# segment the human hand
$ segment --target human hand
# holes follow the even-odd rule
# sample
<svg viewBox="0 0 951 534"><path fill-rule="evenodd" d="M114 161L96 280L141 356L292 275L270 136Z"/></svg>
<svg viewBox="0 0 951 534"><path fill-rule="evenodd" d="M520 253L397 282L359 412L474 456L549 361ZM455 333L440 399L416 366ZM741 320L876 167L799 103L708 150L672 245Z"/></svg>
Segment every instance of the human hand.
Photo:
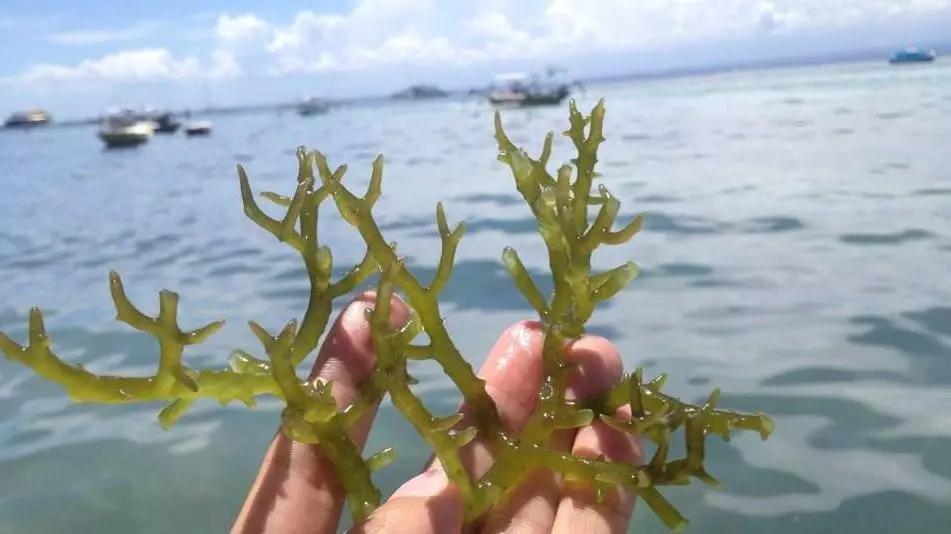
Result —
<svg viewBox="0 0 951 534"><path fill-rule="evenodd" d="M259 472L232 529L232 533L327 533L336 531L346 496L329 461L317 446L294 442L279 431L267 451ZM475 525L470 525L466 532L572 533L624 533L634 506L634 495L622 490L608 492L601 504L597 504L593 488L564 482L549 470L539 469L528 474L503 503L490 511ZM544 335L541 323L524 320L506 329L495 344L478 374L486 381L486 390L495 402L504 425L514 433L521 429L534 409L542 378L541 352ZM423 472L405 483L367 519L350 530L359 533L401 533L438 534L462 531L465 508L458 491L450 484L438 462L432 460ZM374 294L366 293L350 303L338 317L318 353L311 376L333 381L333 395L339 406L346 406L356 398L359 386L371 374L375 361L365 309L373 307ZM604 338L588 335L574 342L565 355L575 365L571 371L569 395L581 398L596 395L617 383L621 377L621 363L616 348ZM641 461L642 453L639 442L596 421L578 430L557 431L552 437L551 447L581 455L631 463ZM479 478L494 462L492 451L478 437L459 452L467 471ZM361 447L365 442L376 411L371 409L351 429L351 438ZM390 319L395 327L406 323L409 312L405 304L394 297ZM623 418L631 416L624 407L617 416Z"/></svg>

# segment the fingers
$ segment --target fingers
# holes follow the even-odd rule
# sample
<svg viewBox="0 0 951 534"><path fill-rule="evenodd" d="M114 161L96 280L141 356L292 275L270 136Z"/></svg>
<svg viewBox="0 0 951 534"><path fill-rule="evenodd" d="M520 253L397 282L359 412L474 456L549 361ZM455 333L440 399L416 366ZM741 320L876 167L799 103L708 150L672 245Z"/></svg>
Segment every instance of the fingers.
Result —
<svg viewBox="0 0 951 534"><path fill-rule="evenodd" d="M554 523L562 492L560 477L547 469L537 469L526 477L502 505L493 509L486 520L484 532L548 533ZM586 398L605 391L617 383L621 376L621 362L616 348L603 337L587 336L573 343L566 352L566 360L575 364L569 376L569 389L566 395L570 398ZM561 431L553 434L550 446L556 450L570 450L572 442L576 440L575 431Z"/></svg>
<svg viewBox="0 0 951 534"><path fill-rule="evenodd" d="M502 423L507 431L515 433L520 431L534 411L542 381L543 368L542 357L544 338L544 327L539 321L521 321L508 328L499 338L489 353L478 374L485 382L485 390L495 403ZM461 461L473 477L480 478L495 461L495 455L484 439L478 437L459 452ZM462 426L472 423L471 408L464 403L460 410L464 415ZM585 362L585 354L581 354L581 360L574 363L592 367L592 372L603 363L594 361ZM569 347L565 358L571 362L574 354ZM572 441L569 437L563 447L568 447ZM576 367L573 373L583 372Z"/></svg>
<svg viewBox="0 0 951 534"><path fill-rule="evenodd" d="M534 411L542 379L542 348L544 340L544 327L536 321L526 321L515 324L505 331L491 350L479 373L486 382L486 390L496 403L503 424L510 431L519 432ZM559 478L547 470L540 469L529 474L513 492L505 505L492 511L485 520L485 531L549 532L555 518L555 513L561 496ZM602 392L615 384L621 376L621 363L616 349L606 339L590 336L574 342L566 352L566 360L575 364L569 376L569 396L583 398ZM445 476L436 460L427 471L408 482L376 514L388 514L392 511L391 504L400 501L401 513L406 513L406 506L417 506L417 515L425 516L426 498L442 498L448 486L431 481L445 482ZM494 454L484 441L478 438L459 453L464 464L475 477L481 477L494 462ZM554 434L550 445L556 449L569 450L574 439L574 431L561 431ZM403 501L405 487L421 484L428 493L417 492L415 501ZM433 532L452 532L451 525L430 524L426 527ZM440 500L441 506L462 506L457 497L455 502L446 499ZM463 414L469 409L463 405ZM424 479L433 483L423 484Z"/></svg>
<svg viewBox="0 0 951 534"><path fill-rule="evenodd" d="M520 431L534 410L542 379L542 348L545 332L539 322L527 321L515 324L504 332L490 352L479 373L486 382L486 391L496 402L503 425L510 431ZM365 522L354 527L353 532L376 534L385 532L402 533L418 532L425 533L458 532L462 525L465 510L458 491L449 483L437 460L423 473L405 483ZM548 471L541 469L528 475L510 497L506 505L495 510L485 519L485 531L549 532L554 524L562 493L559 479ZM613 386L621 376L621 363L617 351L610 342L602 338L590 336L577 341L566 352L566 359L576 364L571 370L569 395L578 398L592 396ZM467 469L477 477L482 476L494 460L493 453L483 441L478 438L459 453ZM551 446L568 451L575 440L574 432L564 431L553 434Z"/></svg>
<svg viewBox="0 0 951 534"><path fill-rule="evenodd" d="M510 432L519 432L534 410L542 379L542 349L544 341L544 327L539 321L522 321L514 324L504 331L490 351L478 374L485 382L485 390L495 403L503 426ZM494 453L481 437L477 437L473 442L459 451L461 461L473 477L480 478L495 461ZM473 418L469 407L464 403L460 410L464 415L463 425L470 423Z"/></svg>
<svg viewBox="0 0 951 534"><path fill-rule="evenodd" d="M268 449L257 477L232 529L233 533L278 532L282 533L313 532L335 532L346 496L335 475L334 467L317 446L294 442L279 431ZM332 393L339 407L346 406L356 398L358 386L370 376L376 361L365 310L372 309L375 295L369 291L356 299L341 312L320 349L311 376L333 382ZM376 409L368 411L350 430L351 439L362 448ZM408 320L409 310L401 300L394 298L391 308L391 323L397 328Z"/></svg>
<svg viewBox="0 0 951 534"><path fill-rule="evenodd" d="M617 489L606 492L603 503L597 503L595 492L588 484L578 485L569 483L565 486L551 532L562 534L574 534L581 532L596 534L619 533L625 532L634 506L634 495L629 491ZM639 441L631 435L612 429L600 421L596 421L591 425L578 431L572 450L575 455L589 457L603 456L609 460L627 463L641 463L643 454ZM625 406L618 410L616 416L621 419L630 419L630 408Z"/></svg>
<svg viewBox="0 0 951 534"><path fill-rule="evenodd" d="M541 382L541 354L544 330L539 322L526 321L515 324L504 332L491 350L480 372L480 376L486 380L486 390L497 404L503 424L512 429L519 429L531 414ZM376 510L364 524L354 527L353 531L367 533L400 532L442 533L460 531L464 514L464 506L457 490L449 482L437 460L432 460L424 472L403 484L382 507ZM493 462L491 450L478 438L461 451L460 455L469 472L481 476ZM468 417L467 408L463 406L462 411Z"/></svg>
<svg viewBox="0 0 951 534"><path fill-rule="evenodd" d="M403 484L384 505L375 511L366 522L355 526L350 532L362 534L437 534L460 532L463 523L465 512L461 497L455 487L450 485L445 473L440 469L430 469Z"/></svg>

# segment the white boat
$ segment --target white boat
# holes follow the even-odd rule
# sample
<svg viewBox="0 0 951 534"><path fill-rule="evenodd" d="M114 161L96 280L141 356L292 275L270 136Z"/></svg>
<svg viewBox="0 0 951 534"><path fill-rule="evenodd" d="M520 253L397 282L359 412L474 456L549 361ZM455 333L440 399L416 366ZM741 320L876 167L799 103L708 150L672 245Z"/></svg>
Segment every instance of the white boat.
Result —
<svg viewBox="0 0 951 534"><path fill-rule="evenodd" d="M98 135L108 148L136 146L146 142L150 139L154 131L154 122L146 120L140 120L129 114L121 114L107 117L102 123Z"/></svg>
<svg viewBox="0 0 951 534"><path fill-rule="evenodd" d="M51 121L50 115L43 110L36 110L14 113L6 119L4 126L8 128L26 128L35 126L46 125Z"/></svg>
<svg viewBox="0 0 951 534"><path fill-rule="evenodd" d="M494 104L525 106L558 104L570 94L570 84L559 75L560 71L550 67L544 75L520 73L513 73L496 76L489 94L489 101Z"/></svg>
<svg viewBox="0 0 951 534"><path fill-rule="evenodd" d="M209 121L194 121L185 126L185 130L186 136L200 136L209 135L212 130L212 123Z"/></svg>

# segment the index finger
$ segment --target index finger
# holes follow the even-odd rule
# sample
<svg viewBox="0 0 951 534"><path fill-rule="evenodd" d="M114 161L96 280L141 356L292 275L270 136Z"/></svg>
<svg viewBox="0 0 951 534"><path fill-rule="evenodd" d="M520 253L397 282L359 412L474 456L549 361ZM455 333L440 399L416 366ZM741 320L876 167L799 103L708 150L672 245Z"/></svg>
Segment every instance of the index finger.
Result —
<svg viewBox="0 0 951 534"><path fill-rule="evenodd" d="M318 446L295 442L279 431L267 451L256 479L232 528L232 533L254 533L269 532L290 533L319 533L336 531L346 495L338 480L334 466ZM358 395L358 388L372 373L376 360L371 341L370 329L365 310L372 309L375 298L374 292L367 292L352 301L341 313L327 335L320 349L311 376L333 382L332 393L339 408L352 403ZM362 416L349 430L351 439L362 448L376 411L375 407ZM395 296L391 306L391 322L398 327L406 323L409 315L408 307Z"/></svg>

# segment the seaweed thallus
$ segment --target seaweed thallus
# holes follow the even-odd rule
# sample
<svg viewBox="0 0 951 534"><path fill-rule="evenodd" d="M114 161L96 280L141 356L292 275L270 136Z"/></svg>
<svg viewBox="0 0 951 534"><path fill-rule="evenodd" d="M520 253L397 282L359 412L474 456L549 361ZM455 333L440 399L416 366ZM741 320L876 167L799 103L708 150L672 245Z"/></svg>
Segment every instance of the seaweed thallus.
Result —
<svg viewBox="0 0 951 534"><path fill-rule="evenodd" d="M544 467L603 492L620 485L634 492L672 529L687 522L659 491L660 486L687 484L691 478L715 484L704 465L705 438L711 433L727 440L735 429L758 431L765 440L773 426L765 415L736 413L717 408L718 390L701 405L688 404L662 392L664 375L646 382L638 369L601 397L578 402L567 398L566 343L582 335L597 305L613 297L635 278L638 268L631 262L603 272L593 272L590 258L599 246L625 244L641 229L641 216L614 230L620 203L603 184L594 189L598 148L603 141L604 104L600 101L586 117L571 103L568 135L578 156L552 173L548 169L553 136L549 133L536 160L511 142L496 114L495 132L500 160L510 168L517 190L536 219L547 250L554 291L544 296L514 249L505 248L501 259L516 285L544 324L543 383L534 413L518 436L506 432L484 384L458 350L443 321L438 300L452 273L455 253L466 228L462 223L451 230L442 206L435 207L442 254L432 280L420 280L383 235L371 212L382 194L383 158L375 159L366 193L359 197L344 185L345 165L332 169L322 153L299 148L296 188L289 197L265 191L261 196L287 210L279 220L259 209L244 169L237 167L245 213L254 223L301 254L311 289L304 316L272 334L253 321L248 324L260 342L262 359L240 349L232 354L228 370L197 370L184 365L184 348L203 342L223 325L219 321L188 331L177 322L178 294L162 290L156 317L146 315L127 299L119 274L111 273L109 282L118 320L157 339L161 351L156 373L147 377L100 376L56 357L39 308L30 310L27 341L23 346L0 332L0 348L6 357L61 385L73 401L108 403L168 401L157 417L163 427L170 427L197 399L212 398L224 404L236 400L252 406L260 395L283 398L282 429L296 441L318 444L335 465L355 521L365 517L380 503L381 495L370 474L395 458L391 448L366 457L348 437L347 429L386 394L431 448L466 501L470 521L483 514L532 469ZM296 369L314 350L326 328L334 299L345 296L378 274L375 308L368 314L378 361L354 403L338 408L329 392L333 384L301 379ZM655 445L652 457L642 466L576 456L547 448L554 430L585 426L597 417L620 431L639 434ZM459 390L475 416L470 426L462 426L462 414L433 414L413 391L407 360L435 360ZM332 252L319 241L317 223L318 208L331 204L364 241L367 252L360 263L334 281ZM464 468L457 451L477 436L496 450L498 460L488 472L476 480ZM413 311L407 325L395 331L390 323L389 302L395 290L401 293ZM669 447L674 439L685 442L685 456L673 458ZM631 419L618 419L614 414L621 405L630 405Z"/></svg>

